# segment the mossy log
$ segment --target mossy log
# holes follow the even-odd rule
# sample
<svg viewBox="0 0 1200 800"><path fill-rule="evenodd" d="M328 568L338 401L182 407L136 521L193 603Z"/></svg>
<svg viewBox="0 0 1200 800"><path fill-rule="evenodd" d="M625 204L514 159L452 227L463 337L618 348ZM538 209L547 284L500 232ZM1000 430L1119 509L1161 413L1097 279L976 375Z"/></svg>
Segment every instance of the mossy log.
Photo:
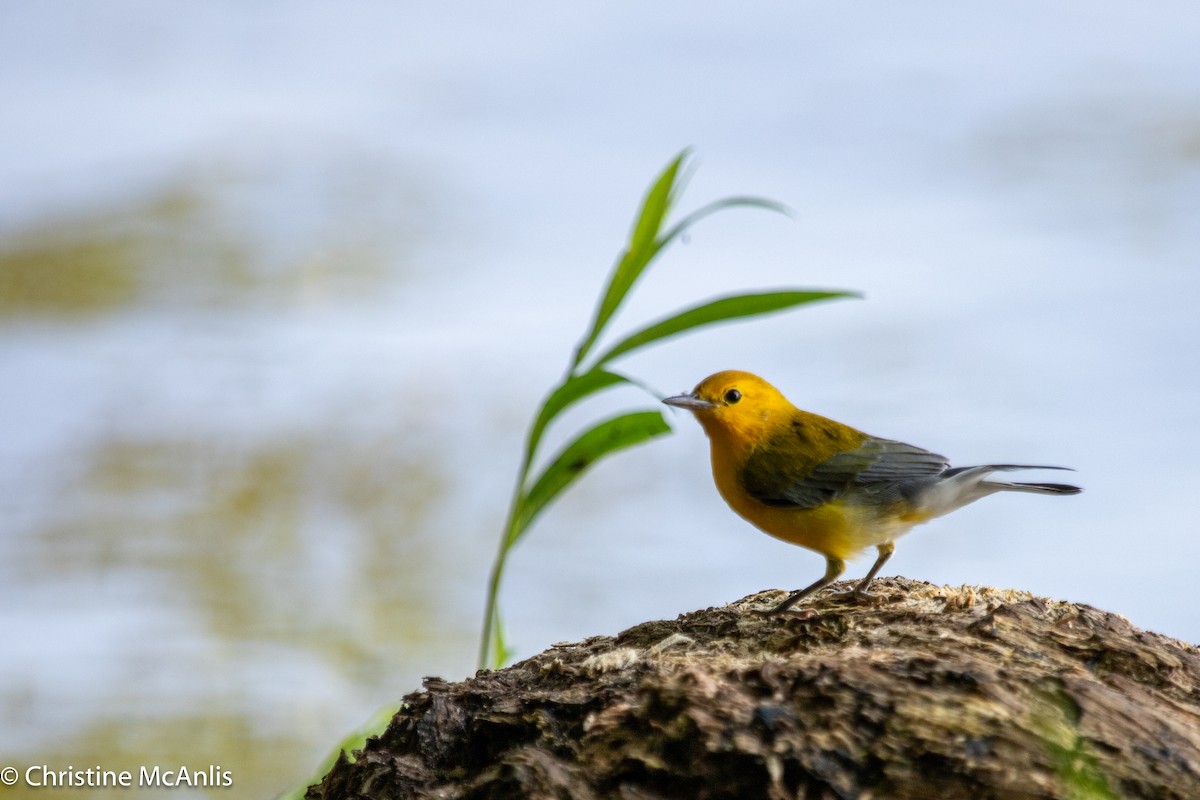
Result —
<svg viewBox="0 0 1200 800"><path fill-rule="evenodd" d="M780 591L764 592L730 605L638 625L618 635L559 645L502 671L482 671L459 684L427 678L424 691L409 695L383 735L370 739L353 760L343 756L308 796L314 800L361 798L855 798L941 800L956 798L1140 798L1196 800L1200 795L1200 648L1134 627L1121 616L1011 590L940 587L901 578L876 581L877 602L866 606L826 592L800 610L772 617L756 613L782 598Z"/></svg>

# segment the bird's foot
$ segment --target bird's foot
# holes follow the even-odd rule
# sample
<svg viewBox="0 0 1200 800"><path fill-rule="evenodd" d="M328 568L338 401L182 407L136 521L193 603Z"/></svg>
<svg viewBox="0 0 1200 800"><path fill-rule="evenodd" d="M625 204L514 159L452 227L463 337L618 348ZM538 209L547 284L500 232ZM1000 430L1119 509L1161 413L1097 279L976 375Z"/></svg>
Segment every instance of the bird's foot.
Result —
<svg viewBox="0 0 1200 800"><path fill-rule="evenodd" d="M746 613L750 615L764 618L777 616L785 612L794 607L797 602L802 599L793 592L786 595L782 601L763 606L757 604L753 607L746 609ZM811 616L814 612L810 609L801 609L796 612L804 615L804 618Z"/></svg>

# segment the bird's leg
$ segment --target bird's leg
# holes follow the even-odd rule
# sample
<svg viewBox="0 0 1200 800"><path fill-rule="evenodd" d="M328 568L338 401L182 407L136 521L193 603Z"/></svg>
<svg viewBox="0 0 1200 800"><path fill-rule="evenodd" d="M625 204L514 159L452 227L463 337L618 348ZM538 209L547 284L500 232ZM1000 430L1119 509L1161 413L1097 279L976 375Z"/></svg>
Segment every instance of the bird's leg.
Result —
<svg viewBox="0 0 1200 800"><path fill-rule="evenodd" d="M869 593L867 589L882 567L894 552L895 546L893 542L887 542L877 546L878 556L865 578L849 593L856 599L863 599L867 600L878 599L876 595Z"/></svg>
<svg viewBox="0 0 1200 800"><path fill-rule="evenodd" d="M765 613L769 614L776 614L785 611L801 600L818 591L836 580L845 571L845 563L842 559L827 557L827 567L824 576L805 588L792 592L785 600Z"/></svg>

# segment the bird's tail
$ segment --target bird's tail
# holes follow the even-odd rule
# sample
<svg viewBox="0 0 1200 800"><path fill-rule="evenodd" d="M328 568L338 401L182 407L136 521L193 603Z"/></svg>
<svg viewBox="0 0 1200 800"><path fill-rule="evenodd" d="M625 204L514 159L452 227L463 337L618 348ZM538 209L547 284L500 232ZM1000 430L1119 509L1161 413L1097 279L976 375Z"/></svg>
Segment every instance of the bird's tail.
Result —
<svg viewBox="0 0 1200 800"><path fill-rule="evenodd" d="M1044 483L1007 482L989 481L985 484L999 486L1001 491L1020 491L1033 493L1067 495L1079 494L1083 490L1077 486L1066 484Z"/></svg>
<svg viewBox="0 0 1200 800"><path fill-rule="evenodd" d="M998 491L1016 491L1045 494L1068 495L1078 494L1083 490L1075 485L1055 483L1032 483L991 480L981 480L991 472L998 472L1031 469L1060 470L1070 470L1070 468L1053 466L999 464L959 468L948 470L943 474L947 477L957 476L960 481L970 482L974 479L979 479L978 488L987 493Z"/></svg>
<svg viewBox="0 0 1200 800"><path fill-rule="evenodd" d="M994 493L1005 491L1016 491L1042 494L1067 495L1080 493L1082 489L1073 485L1053 483L1020 483L989 479L993 473L1028 469L1050 469L1061 470L1070 468L1028 465L993 464L949 469L940 475L923 492L918 501L921 514L928 518L940 516Z"/></svg>

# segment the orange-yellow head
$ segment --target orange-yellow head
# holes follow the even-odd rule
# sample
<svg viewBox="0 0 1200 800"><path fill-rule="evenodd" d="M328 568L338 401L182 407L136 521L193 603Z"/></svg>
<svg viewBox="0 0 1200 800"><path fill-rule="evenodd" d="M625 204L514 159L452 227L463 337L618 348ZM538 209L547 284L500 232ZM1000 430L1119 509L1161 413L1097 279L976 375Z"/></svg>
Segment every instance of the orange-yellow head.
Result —
<svg viewBox="0 0 1200 800"><path fill-rule="evenodd" d="M744 371L729 370L716 373L702 380L691 393L665 398L664 403L691 411L703 427L710 438L736 450L751 449L781 427L787 425L797 410L775 387L756 375Z"/></svg>

